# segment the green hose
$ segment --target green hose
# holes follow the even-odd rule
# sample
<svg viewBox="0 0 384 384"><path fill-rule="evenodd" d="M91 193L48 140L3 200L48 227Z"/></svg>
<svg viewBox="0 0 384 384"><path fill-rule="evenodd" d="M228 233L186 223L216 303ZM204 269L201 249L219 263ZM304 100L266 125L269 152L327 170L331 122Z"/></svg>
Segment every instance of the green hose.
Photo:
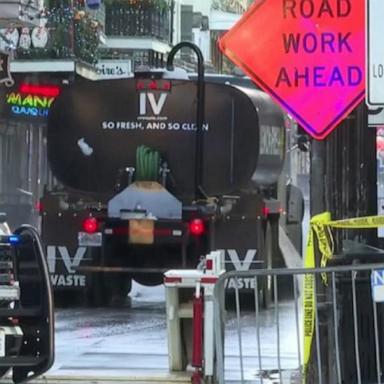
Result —
<svg viewBox="0 0 384 384"><path fill-rule="evenodd" d="M157 181L159 177L159 173L161 162L161 158L159 152L148 147L144 145L137 147L136 154L136 181Z"/></svg>

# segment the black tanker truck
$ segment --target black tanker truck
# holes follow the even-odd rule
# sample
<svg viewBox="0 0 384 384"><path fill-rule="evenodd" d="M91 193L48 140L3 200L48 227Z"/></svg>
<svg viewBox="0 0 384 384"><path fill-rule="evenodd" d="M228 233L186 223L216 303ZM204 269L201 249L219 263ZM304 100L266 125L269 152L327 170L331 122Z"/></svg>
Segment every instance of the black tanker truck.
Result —
<svg viewBox="0 0 384 384"><path fill-rule="evenodd" d="M245 270L251 268L270 267L278 249L278 222L281 209L277 198L277 182L283 166L285 151L285 115L266 93L259 90L248 78L214 75L205 75L205 114L200 135L200 151L196 151L197 137L196 109L198 104L196 75L186 79L167 79L159 71L128 79L91 81L77 81L63 90L52 106L49 116L47 131L48 160L53 174L58 181L54 187L47 188L41 200L41 229L53 285L56 291L82 290L91 304L102 305L123 299L130 292L132 280L144 285L162 284L164 270L180 268L196 268L201 258L212 250L223 250L228 269ZM253 289L253 279L239 279L240 289ZM201 164L199 186L196 194L196 163ZM268 281L262 287L263 301L268 302ZM227 288L234 289L234 282L229 282Z"/></svg>

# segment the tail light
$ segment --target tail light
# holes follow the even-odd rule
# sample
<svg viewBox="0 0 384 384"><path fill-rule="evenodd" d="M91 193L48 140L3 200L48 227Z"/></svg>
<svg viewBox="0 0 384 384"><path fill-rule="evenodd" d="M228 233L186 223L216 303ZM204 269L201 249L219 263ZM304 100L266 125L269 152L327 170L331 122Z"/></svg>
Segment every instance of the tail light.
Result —
<svg viewBox="0 0 384 384"><path fill-rule="evenodd" d="M82 223L82 228L86 233L91 234L92 234L98 231L98 228L99 226L96 218L92 217L87 217Z"/></svg>
<svg viewBox="0 0 384 384"><path fill-rule="evenodd" d="M43 212L43 205L41 201L37 201L35 205L35 208L38 213L39 213Z"/></svg>
<svg viewBox="0 0 384 384"><path fill-rule="evenodd" d="M264 218L267 218L270 213L270 209L268 207L264 206L262 209L262 211Z"/></svg>
<svg viewBox="0 0 384 384"><path fill-rule="evenodd" d="M203 221L204 220L196 218L198 219L193 219L189 224L189 230L192 235L197 236L201 236L205 231L205 226Z"/></svg>

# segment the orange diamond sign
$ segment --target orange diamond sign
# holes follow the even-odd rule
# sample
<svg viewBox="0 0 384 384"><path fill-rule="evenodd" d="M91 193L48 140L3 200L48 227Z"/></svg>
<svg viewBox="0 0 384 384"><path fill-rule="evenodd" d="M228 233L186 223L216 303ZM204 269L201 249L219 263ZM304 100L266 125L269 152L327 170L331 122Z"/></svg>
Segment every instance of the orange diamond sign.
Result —
<svg viewBox="0 0 384 384"><path fill-rule="evenodd" d="M317 139L323 139L364 99L365 87L365 0L257 0L239 22L220 39L219 44L221 50L227 57L246 72L262 89L268 93L289 113L295 118L310 135Z"/></svg>

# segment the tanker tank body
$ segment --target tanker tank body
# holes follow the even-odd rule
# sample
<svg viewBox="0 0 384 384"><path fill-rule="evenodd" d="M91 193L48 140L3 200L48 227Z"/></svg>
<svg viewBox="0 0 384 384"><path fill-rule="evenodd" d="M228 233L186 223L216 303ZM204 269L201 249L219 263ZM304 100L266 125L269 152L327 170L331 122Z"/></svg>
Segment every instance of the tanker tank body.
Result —
<svg viewBox="0 0 384 384"><path fill-rule="evenodd" d="M278 241L271 238L270 219L278 215L277 204L269 204L284 160L284 114L269 97L246 79L240 82L236 78L207 75L205 81L205 120L203 126L202 182L203 196L195 197L196 83L194 79L175 80L163 78L157 73L144 78L77 82L63 91L53 104L49 116L47 135L48 158L52 172L60 183L56 188L46 191L42 199L42 235L46 245L52 281L56 291L77 290L84 292L90 304L100 305L123 300L130 291L132 279L144 285L161 284L164 271L177 268L195 268L202 256L213 250L222 249L231 268L243 270L267 263L268 244ZM240 288L251 289L253 281L243 280ZM235 286L229 281L228 290Z"/></svg>
<svg viewBox="0 0 384 384"><path fill-rule="evenodd" d="M236 197L242 202L233 208L229 215L223 216L222 220L217 222L216 231L217 247L224 250L225 254L226 269L239 271L257 268L285 267L285 262L281 254L279 244L279 229L280 215L287 203L289 195L280 191L280 195L284 196L285 202L278 200L278 184L283 172L286 152L286 122L288 117L272 99L269 95L257 88L250 78L245 76L232 76L217 74L207 76L206 81L219 84L224 84L228 87L232 87L240 91L249 98L257 112L253 122L257 126L258 134L258 145L255 149L257 156L257 164L248 184L239 189ZM267 307L271 304L273 290L271 278L264 278L259 284L263 306ZM240 278L236 281L242 293L249 292L253 295L255 282L253 278ZM234 280L228 279L226 288L234 300L234 291L236 284ZM191 75L192 79L196 80L196 76Z"/></svg>

